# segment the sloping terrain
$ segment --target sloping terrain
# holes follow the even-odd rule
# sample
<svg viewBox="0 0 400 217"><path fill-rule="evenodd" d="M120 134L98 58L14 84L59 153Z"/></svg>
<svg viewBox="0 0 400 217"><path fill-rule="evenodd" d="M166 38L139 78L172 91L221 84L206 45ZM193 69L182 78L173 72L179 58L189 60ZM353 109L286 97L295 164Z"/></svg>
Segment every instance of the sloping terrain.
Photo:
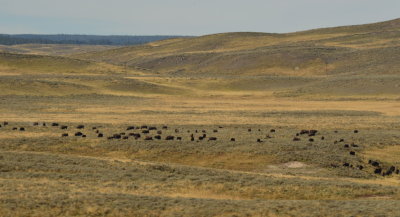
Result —
<svg viewBox="0 0 400 217"><path fill-rule="evenodd" d="M116 49L89 53L75 56L81 58L118 64L124 64L141 67L157 72L175 74L199 74L258 75L300 75L304 74L317 75L324 75L348 73L398 74L399 45L400 25L400 19L380 23L314 30L287 34L246 33L228 33L204 36L195 38L174 39L150 43L146 45L120 48Z"/></svg>

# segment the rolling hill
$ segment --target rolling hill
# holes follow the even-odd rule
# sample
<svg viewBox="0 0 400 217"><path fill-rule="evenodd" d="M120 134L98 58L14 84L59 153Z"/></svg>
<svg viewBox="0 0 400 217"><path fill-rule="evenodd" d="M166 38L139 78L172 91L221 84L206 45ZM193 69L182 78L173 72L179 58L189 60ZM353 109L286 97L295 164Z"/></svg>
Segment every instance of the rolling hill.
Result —
<svg viewBox="0 0 400 217"><path fill-rule="evenodd" d="M363 25L329 28L284 34L250 33L226 33L190 38L184 38L165 40L137 46L133 46L75 55L74 57L117 64L141 67L150 71L174 75L296 75L327 75L348 73L355 74L398 74L400 51L400 19L385 22Z"/></svg>

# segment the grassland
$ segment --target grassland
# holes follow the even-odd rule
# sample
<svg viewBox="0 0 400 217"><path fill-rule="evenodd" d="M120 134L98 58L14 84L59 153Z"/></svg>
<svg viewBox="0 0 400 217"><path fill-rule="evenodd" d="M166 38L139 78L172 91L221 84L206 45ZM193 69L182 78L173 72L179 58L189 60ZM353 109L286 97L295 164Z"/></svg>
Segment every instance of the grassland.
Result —
<svg viewBox="0 0 400 217"><path fill-rule="evenodd" d="M0 216L293 216L400 216L400 174L383 175L374 173L376 168L369 161L378 161L384 173L392 166L400 168L398 157L400 144L400 74L398 70L398 42L399 20L375 24L315 30L286 34L242 33L219 34L194 38L173 39L137 46L60 56L69 53L70 49L53 51L37 46L39 53L0 53L0 173ZM141 133L142 138L107 139L116 134ZM132 126L154 126L158 129L145 134L140 129L126 130ZM305 129L319 130L315 136L295 135ZM161 130L161 140L156 140L157 130ZM80 130L86 137L74 136ZM166 136L174 136L175 140L166 140ZM85 129L77 129L77 125L85 125ZM211 137L216 137L217 141L207 141ZM105 136L98 137L97 129ZM61 125L66 125L69 129L60 129ZM150 135L154 140L143 140ZM199 139L203 134L207 135L206 139ZM56 121L60 126L50 126ZM67 132L69 137L60 137Z"/></svg>

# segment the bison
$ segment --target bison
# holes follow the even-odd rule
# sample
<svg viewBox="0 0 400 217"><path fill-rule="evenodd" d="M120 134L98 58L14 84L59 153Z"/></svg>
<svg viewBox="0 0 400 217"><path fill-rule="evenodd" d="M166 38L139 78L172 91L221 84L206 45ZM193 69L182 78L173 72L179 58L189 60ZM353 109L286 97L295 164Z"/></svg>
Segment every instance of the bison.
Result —
<svg viewBox="0 0 400 217"><path fill-rule="evenodd" d="M61 129L69 129L67 128L69 127L64 125L59 128Z"/></svg>
<svg viewBox="0 0 400 217"><path fill-rule="evenodd" d="M84 129L86 127L83 125L79 125L78 124L77 129Z"/></svg>
<svg viewBox="0 0 400 217"><path fill-rule="evenodd" d="M149 140L153 140L152 136L146 136L144 139L144 140L149 141Z"/></svg>
<svg viewBox="0 0 400 217"><path fill-rule="evenodd" d="M218 139L215 137L211 137L210 136L209 141L216 141Z"/></svg>
<svg viewBox="0 0 400 217"><path fill-rule="evenodd" d="M64 133L60 136L63 137L68 137L69 136L68 133Z"/></svg>
<svg viewBox="0 0 400 217"><path fill-rule="evenodd" d="M105 136L101 133L99 133L97 137L99 138L103 138L101 137Z"/></svg>
<svg viewBox="0 0 400 217"><path fill-rule="evenodd" d="M168 136L164 139L167 140L174 140L175 137L173 136Z"/></svg>
<svg viewBox="0 0 400 217"><path fill-rule="evenodd" d="M57 123L52 123L51 126L59 126L59 124Z"/></svg>
<svg viewBox="0 0 400 217"><path fill-rule="evenodd" d="M129 130L134 130L135 128L135 126L129 126L125 129L128 131Z"/></svg>
<svg viewBox="0 0 400 217"><path fill-rule="evenodd" d="M81 132L77 132L73 135L78 136L83 136L83 133Z"/></svg>
<svg viewBox="0 0 400 217"><path fill-rule="evenodd" d="M231 138L230 141L234 141L232 142L236 141L235 138Z"/></svg>

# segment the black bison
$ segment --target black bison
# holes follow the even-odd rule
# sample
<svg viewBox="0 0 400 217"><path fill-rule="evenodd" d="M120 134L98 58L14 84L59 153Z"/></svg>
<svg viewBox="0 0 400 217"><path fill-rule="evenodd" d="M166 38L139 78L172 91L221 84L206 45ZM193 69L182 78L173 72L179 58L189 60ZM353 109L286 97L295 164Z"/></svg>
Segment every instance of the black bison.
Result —
<svg viewBox="0 0 400 217"><path fill-rule="evenodd" d="M358 130L354 130L354 133L358 133L359 131Z"/></svg>
<svg viewBox="0 0 400 217"><path fill-rule="evenodd" d="M349 144L345 144L344 147L345 148L349 148Z"/></svg>
<svg viewBox="0 0 400 217"><path fill-rule="evenodd" d="M125 129L128 130L134 130L135 128L135 126L129 126Z"/></svg>
<svg viewBox="0 0 400 217"><path fill-rule="evenodd" d="M251 128L250 129L249 127L248 132L251 132Z"/></svg>
<svg viewBox="0 0 400 217"><path fill-rule="evenodd" d="M101 133L99 133L97 137L99 138L103 138L101 137L105 136Z"/></svg>
<svg viewBox="0 0 400 217"><path fill-rule="evenodd" d="M18 128L17 127L13 127L12 130L18 130Z"/></svg>
<svg viewBox="0 0 400 217"><path fill-rule="evenodd" d="M321 140L325 140L325 137L323 136L322 135Z"/></svg>
<svg viewBox="0 0 400 217"><path fill-rule="evenodd" d="M275 133L277 131L275 129L271 129L270 131L271 133Z"/></svg>
<svg viewBox="0 0 400 217"><path fill-rule="evenodd" d="M153 140L152 136L146 136L144 139L144 140L149 141L149 140Z"/></svg>
<svg viewBox="0 0 400 217"><path fill-rule="evenodd" d="M344 139L340 139L339 142L344 142Z"/></svg>
<svg viewBox="0 0 400 217"><path fill-rule="evenodd" d="M151 128L150 126L148 130L157 130L157 127L152 126Z"/></svg>
<svg viewBox="0 0 400 217"><path fill-rule="evenodd" d="M364 167L362 165L358 165L357 167L359 170L363 170Z"/></svg>
<svg viewBox="0 0 400 217"><path fill-rule="evenodd" d="M121 139L121 135L119 134L114 134L113 137L115 139Z"/></svg>
<svg viewBox="0 0 400 217"><path fill-rule="evenodd" d="M211 137L210 136L209 141L216 141L218 139L215 137Z"/></svg>
<svg viewBox="0 0 400 217"><path fill-rule="evenodd" d="M51 126L59 126L59 124L57 123L52 123Z"/></svg>
<svg viewBox="0 0 400 217"><path fill-rule="evenodd" d="M163 126L162 129L168 129L168 127L167 126Z"/></svg>
<svg viewBox="0 0 400 217"><path fill-rule="evenodd" d="M160 135L156 135L155 137L154 135L154 138L160 140L161 138L161 136Z"/></svg>
<svg viewBox="0 0 400 217"><path fill-rule="evenodd" d="M314 142L314 139L313 138L309 138L309 142Z"/></svg>
<svg viewBox="0 0 400 217"><path fill-rule="evenodd" d="M214 128L213 132L216 133L219 131L215 129Z"/></svg>
<svg viewBox="0 0 400 217"><path fill-rule="evenodd" d="M354 147L359 147L359 145L352 143L351 146Z"/></svg>
<svg viewBox="0 0 400 217"><path fill-rule="evenodd" d="M258 141L259 143L264 142L260 139L257 139L257 143Z"/></svg>
<svg viewBox="0 0 400 217"><path fill-rule="evenodd" d="M375 167L379 167L380 163L376 161L371 160L370 159L368 163Z"/></svg>
<svg viewBox="0 0 400 217"><path fill-rule="evenodd" d="M25 128L24 127L20 127L19 130L21 131L25 131Z"/></svg>
<svg viewBox="0 0 400 217"><path fill-rule="evenodd" d="M182 137L178 137L175 139L179 140L182 140Z"/></svg>
<svg viewBox="0 0 400 217"><path fill-rule="evenodd" d="M355 155L355 152L353 151L348 152L351 154L349 155Z"/></svg>
<svg viewBox="0 0 400 217"><path fill-rule="evenodd" d="M40 124L38 122L34 122L33 125L34 126L38 126Z"/></svg>
<svg viewBox="0 0 400 217"><path fill-rule="evenodd" d="M75 136L83 136L83 133L81 132L77 132L76 131Z"/></svg>
<svg viewBox="0 0 400 217"><path fill-rule="evenodd" d="M179 133L179 130L177 129L175 129L175 133Z"/></svg>
<svg viewBox="0 0 400 217"><path fill-rule="evenodd" d="M4 126L7 126L9 123L5 121L3 123Z"/></svg>
<svg viewBox="0 0 400 217"><path fill-rule="evenodd" d="M230 141L234 141L232 142L236 141L235 138L231 138Z"/></svg>
<svg viewBox="0 0 400 217"><path fill-rule="evenodd" d="M295 137L294 136L293 141L300 141L301 139L297 137Z"/></svg>
<svg viewBox="0 0 400 217"><path fill-rule="evenodd" d="M173 136L168 136L164 139L167 140L174 140L175 137Z"/></svg>
<svg viewBox="0 0 400 217"><path fill-rule="evenodd" d="M160 130L156 132L158 133L156 134L161 135L162 133L162 131Z"/></svg>
<svg viewBox="0 0 400 217"><path fill-rule="evenodd" d="M59 128L61 129L69 129L67 128L69 127L64 125Z"/></svg>
<svg viewBox="0 0 400 217"><path fill-rule="evenodd" d="M122 139L126 140L130 138L128 136L124 136Z"/></svg>
<svg viewBox="0 0 400 217"><path fill-rule="evenodd" d="M311 133L310 132L309 130L301 130L300 133L300 135L307 134Z"/></svg>
<svg viewBox="0 0 400 217"><path fill-rule="evenodd" d="M381 168L376 168L374 171L375 174L381 174L382 170Z"/></svg>
<svg viewBox="0 0 400 217"><path fill-rule="evenodd" d="M143 129L147 129L149 127L147 125L143 125L139 128Z"/></svg>
<svg viewBox="0 0 400 217"><path fill-rule="evenodd" d="M63 137L68 137L69 136L68 133L64 133L60 136Z"/></svg>
<svg viewBox="0 0 400 217"><path fill-rule="evenodd" d="M343 166L348 167L351 165L348 163L344 163Z"/></svg>
<svg viewBox="0 0 400 217"><path fill-rule="evenodd" d="M149 130L142 130L143 135L144 134L146 134L150 133Z"/></svg>
<svg viewBox="0 0 400 217"><path fill-rule="evenodd" d="M84 129L86 127L83 125L79 125L78 124L77 129Z"/></svg>

